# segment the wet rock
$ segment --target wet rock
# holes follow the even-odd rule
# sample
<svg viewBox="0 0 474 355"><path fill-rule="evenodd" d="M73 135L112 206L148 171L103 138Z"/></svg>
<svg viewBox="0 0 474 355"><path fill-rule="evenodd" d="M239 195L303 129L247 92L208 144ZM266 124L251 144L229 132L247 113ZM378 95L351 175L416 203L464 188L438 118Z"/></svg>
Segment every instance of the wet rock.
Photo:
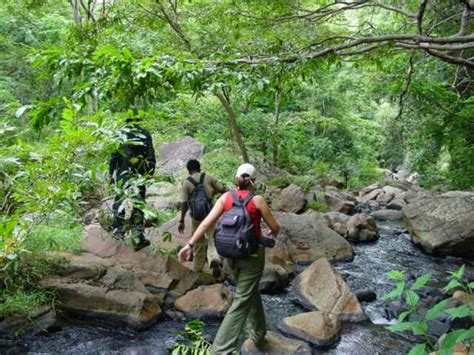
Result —
<svg viewBox="0 0 474 355"><path fill-rule="evenodd" d="M377 298L377 296L375 292L371 290L367 289L359 289L354 292L359 302L372 302L376 300Z"/></svg>
<svg viewBox="0 0 474 355"><path fill-rule="evenodd" d="M370 185L364 188L360 191L360 196L366 195L374 190L381 189L382 187L383 186L379 183L375 183L375 184Z"/></svg>
<svg viewBox="0 0 474 355"><path fill-rule="evenodd" d="M394 198L394 194L390 193L388 193L383 191L377 196L376 201L382 204L387 204Z"/></svg>
<svg viewBox="0 0 474 355"><path fill-rule="evenodd" d="M366 203L372 200L376 200L379 194L383 193L383 190L380 188L376 188L368 193L361 196L358 200L363 203Z"/></svg>
<svg viewBox="0 0 474 355"><path fill-rule="evenodd" d="M397 210L389 209L385 209L387 210L380 210L371 212L370 215L372 217L376 220L382 221L385 220L391 220L391 221L403 219L403 215L401 211Z"/></svg>
<svg viewBox="0 0 474 355"><path fill-rule="evenodd" d="M378 228L374 219L371 217L364 214L358 214L351 217L347 223L347 239L352 242L371 242L377 240L379 237Z"/></svg>
<svg viewBox="0 0 474 355"><path fill-rule="evenodd" d="M329 347L338 341L340 337L339 334L341 327L340 321L337 315L319 311L315 311L313 312L304 313L294 316L284 318L278 327L279 330L288 335L302 340L318 347Z"/></svg>
<svg viewBox="0 0 474 355"><path fill-rule="evenodd" d="M350 218L351 217L347 215L339 212L331 212L323 214L323 216L327 224L327 226L342 236L345 237L347 233L347 222L348 222Z"/></svg>
<svg viewBox="0 0 474 355"><path fill-rule="evenodd" d="M351 321L355 322L368 320L364 313L358 300L352 291L342 278L332 266L327 259L324 258L316 261L304 271L295 278L293 288L298 301L305 307L311 310L319 310L339 316L343 320Z"/></svg>
<svg viewBox="0 0 474 355"><path fill-rule="evenodd" d="M191 137L187 136L178 140L164 144L159 149L159 157L157 164L164 175L177 175L181 170L185 169L188 160L201 158L204 152L204 145L198 142Z"/></svg>
<svg viewBox="0 0 474 355"><path fill-rule="evenodd" d="M468 192L454 191L438 196L429 196L412 199L409 204L403 208L403 214L413 242L421 246L426 252L431 254L461 256L469 258L474 254L474 193Z"/></svg>
<svg viewBox="0 0 474 355"><path fill-rule="evenodd" d="M335 232L328 228L319 214L311 215L298 215L290 213L285 213L277 212L273 214L282 228L277 238L277 245L284 244L291 262L295 263L300 262L310 262L322 258L327 258L331 260L345 260L350 259L353 255L352 245L346 240Z"/></svg>
<svg viewBox="0 0 474 355"><path fill-rule="evenodd" d="M429 335L430 335L436 338L440 337L442 334L446 333L450 330L451 326L448 322L443 322L437 319L433 319L435 320L430 320L426 323L428 323L428 327Z"/></svg>
<svg viewBox="0 0 474 355"><path fill-rule="evenodd" d="M407 205L403 198L399 197L397 197L391 201L387 206L388 209L393 210L399 210L401 211L403 207Z"/></svg>
<svg viewBox="0 0 474 355"><path fill-rule="evenodd" d="M57 290L57 297L60 307L72 315L77 315L94 319L101 319L112 322L118 322L136 328L143 328L152 325L161 315L162 311L154 296L147 291L143 292L136 291L132 289L112 289L99 283L95 284L90 284L84 281L76 281L66 278L52 278L43 280L43 285L48 288Z"/></svg>
<svg viewBox="0 0 474 355"><path fill-rule="evenodd" d="M189 291L183 296L177 299L174 303L175 308L179 311L184 313L189 318L219 318L223 317L230 306L232 302L232 295L229 289L222 284L217 284L210 286L201 286L193 290Z"/></svg>
<svg viewBox="0 0 474 355"><path fill-rule="evenodd" d="M469 306L474 309L474 296L473 294L469 294L466 292L459 290L458 290L454 292L452 298L457 300L461 302L463 304L465 304Z"/></svg>
<svg viewBox="0 0 474 355"><path fill-rule="evenodd" d="M272 208L279 211L297 213L303 211L306 205L307 201L304 193L300 187L296 185L292 184L282 190L280 196L272 201Z"/></svg>
<svg viewBox="0 0 474 355"><path fill-rule="evenodd" d="M281 292L288 286L290 281L288 273L282 266L269 263L266 263L262 278L261 279L259 285L259 289L261 293L266 294L275 294Z"/></svg>
<svg viewBox="0 0 474 355"><path fill-rule="evenodd" d="M327 191L324 195L325 201L331 209L331 211L336 212L340 212L345 214L350 215L354 213L356 203L345 198L347 197L342 195L336 191Z"/></svg>
<svg viewBox="0 0 474 355"><path fill-rule="evenodd" d="M15 337L19 335L30 334L34 335L42 333L55 326L57 321L55 310L48 306L41 306L30 314L28 315L16 315L3 319L0 323L0 335Z"/></svg>
<svg viewBox="0 0 474 355"><path fill-rule="evenodd" d="M242 346L241 351L241 355L249 355L272 354L278 355L293 354L302 354L308 355L312 354L311 347L306 343L302 341L285 337L277 332L267 331L265 338L265 341L261 346L257 347L253 340L247 339Z"/></svg>

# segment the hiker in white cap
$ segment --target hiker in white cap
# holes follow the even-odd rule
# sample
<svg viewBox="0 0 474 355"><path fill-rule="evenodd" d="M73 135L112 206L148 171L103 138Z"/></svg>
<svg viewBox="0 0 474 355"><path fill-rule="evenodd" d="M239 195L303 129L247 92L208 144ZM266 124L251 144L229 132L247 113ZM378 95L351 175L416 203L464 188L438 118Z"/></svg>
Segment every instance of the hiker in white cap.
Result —
<svg viewBox="0 0 474 355"><path fill-rule="evenodd" d="M227 259L233 271L236 289L232 304L227 313L218 331L212 346L212 353L223 354L238 352L238 339L247 321L250 326L250 339L254 341L257 346L261 346L265 342L266 322L259 289L259 282L263 273L265 261L265 250L261 245L257 245L256 250L244 259ZM262 237L261 222L262 217L270 230L269 237L275 238L280 230L280 226L273 217L268 205L262 196L252 194L257 169L252 165L247 163L239 166L236 173L236 189L225 193L219 198L211 211L198 227L189 241L179 252L179 259L183 262L191 258L193 245L200 241L208 230L214 225L222 214L232 208L235 194L242 200L248 200L245 206L254 228L254 232L257 238Z"/></svg>

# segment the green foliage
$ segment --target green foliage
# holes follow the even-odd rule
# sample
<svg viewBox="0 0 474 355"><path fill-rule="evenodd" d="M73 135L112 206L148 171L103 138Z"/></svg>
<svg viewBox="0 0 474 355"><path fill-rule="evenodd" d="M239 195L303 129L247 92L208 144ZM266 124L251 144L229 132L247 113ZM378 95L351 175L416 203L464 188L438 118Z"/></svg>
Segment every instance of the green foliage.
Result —
<svg viewBox="0 0 474 355"><path fill-rule="evenodd" d="M2 318L14 315L28 315L35 311L40 306L49 303L51 303L54 298L54 293L41 289L37 289L27 292L18 291L11 294L4 291L0 294L0 317Z"/></svg>
<svg viewBox="0 0 474 355"><path fill-rule="evenodd" d="M425 286L431 279L432 273L425 274L417 278L408 289L404 271L392 271L386 274L390 279L398 281L395 289L383 296L386 299L401 298L405 303L408 309L400 314L397 320L397 324L388 327L390 331L401 332L408 331L417 336L424 336L425 342L414 346L411 350L409 354L426 354L430 351L435 351L441 354L448 354L455 344L464 340L471 339L474 335L474 328L454 330L450 332L443 338L436 342L431 339L429 335L429 324L428 322L444 315L448 315L453 319L467 317L474 317L474 309L467 304L453 308L448 308L449 299L443 300L433 306L424 313L420 311L418 304L421 297L415 292ZM460 269L455 272L448 272L452 277L451 282L444 288L445 292L455 287L462 288L472 294L473 288L467 283L462 280L464 273L464 264ZM414 321L405 321L409 316Z"/></svg>
<svg viewBox="0 0 474 355"><path fill-rule="evenodd" d="M202 355L210 353L211 347L212 344L205 340L203 336L203 332L204 322L200 320L193 320L187 323L186 323L184 332L179 335L185 338L184 339L175 343L168 348L168 351L172 354L179 354L184 355L197 354Z"/></svg>
<svg viewBox="0 0 474 355"><path fill-rule="evenodd" d="M329 206L325 203L314 200L313 201L309 201L307 205L307 208L318 212L325 213L330 212L331 210Z"/></svg>

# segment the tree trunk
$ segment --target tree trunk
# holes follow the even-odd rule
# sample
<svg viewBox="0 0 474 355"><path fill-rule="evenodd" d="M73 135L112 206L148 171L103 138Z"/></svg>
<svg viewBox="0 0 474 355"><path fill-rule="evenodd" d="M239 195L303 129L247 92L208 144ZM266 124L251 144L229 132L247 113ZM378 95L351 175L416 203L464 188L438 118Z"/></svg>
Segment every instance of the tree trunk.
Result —
<svg viewBox="0 0 474 355"><path fill-rule="evenodd" d="M81 25L82 21L82 17L80 11L80 5L79 0L70 0L70 4L72 8L74 17L74 20L76 24Z"/></svg>
<svg viewBox="0 0 474 355"><path fill-rule="evenodd" d="M273 135L272 138L272 155L273 165L276 166L278 165L278 156L279 138L278 129L280 117L280 112L281 94L281 90L277 89L276 93L275 94L275 105L274 126L275 130Z"/></svg>
<svg viewBox="0 0 474 355"><path fill-rule="evenodd" d="M221 92L215 91L214 93L221 103L225 109L227 113L229 125L232 133L238 146L244 162L248 163L249 159L247 151L244 143L241 136L239 127L238 126L235 113L231 106L230 99L224 90Z"/></svg>

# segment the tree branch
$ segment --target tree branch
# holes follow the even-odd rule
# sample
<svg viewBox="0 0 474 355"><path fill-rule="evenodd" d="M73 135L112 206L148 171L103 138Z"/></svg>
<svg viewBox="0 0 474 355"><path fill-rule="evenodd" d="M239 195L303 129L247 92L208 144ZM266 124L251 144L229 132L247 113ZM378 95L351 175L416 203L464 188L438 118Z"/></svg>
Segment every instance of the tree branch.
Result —
<svg viewBox="0 0 474 355"><path fill-rule="evenodd" d="M411 83L411 79L413 71L413 61L414 55L412 52L409 59L407 72L405 78L405 86L401 93L399 97L399 110L395 120L397 120L401 117L403 110L404 105L404 101L403 100L408 91L409 87Z"/></svg>
<svg viewBox="0 0 474 355"><path fill-rule="evenodd" d="M423 17L426 9L427 3L428 5L428 0L422 0L420 5L418 13L416 18L417 20L417 24L418 34L421 36L423 32L422 29L422 25Z"/></svg>

